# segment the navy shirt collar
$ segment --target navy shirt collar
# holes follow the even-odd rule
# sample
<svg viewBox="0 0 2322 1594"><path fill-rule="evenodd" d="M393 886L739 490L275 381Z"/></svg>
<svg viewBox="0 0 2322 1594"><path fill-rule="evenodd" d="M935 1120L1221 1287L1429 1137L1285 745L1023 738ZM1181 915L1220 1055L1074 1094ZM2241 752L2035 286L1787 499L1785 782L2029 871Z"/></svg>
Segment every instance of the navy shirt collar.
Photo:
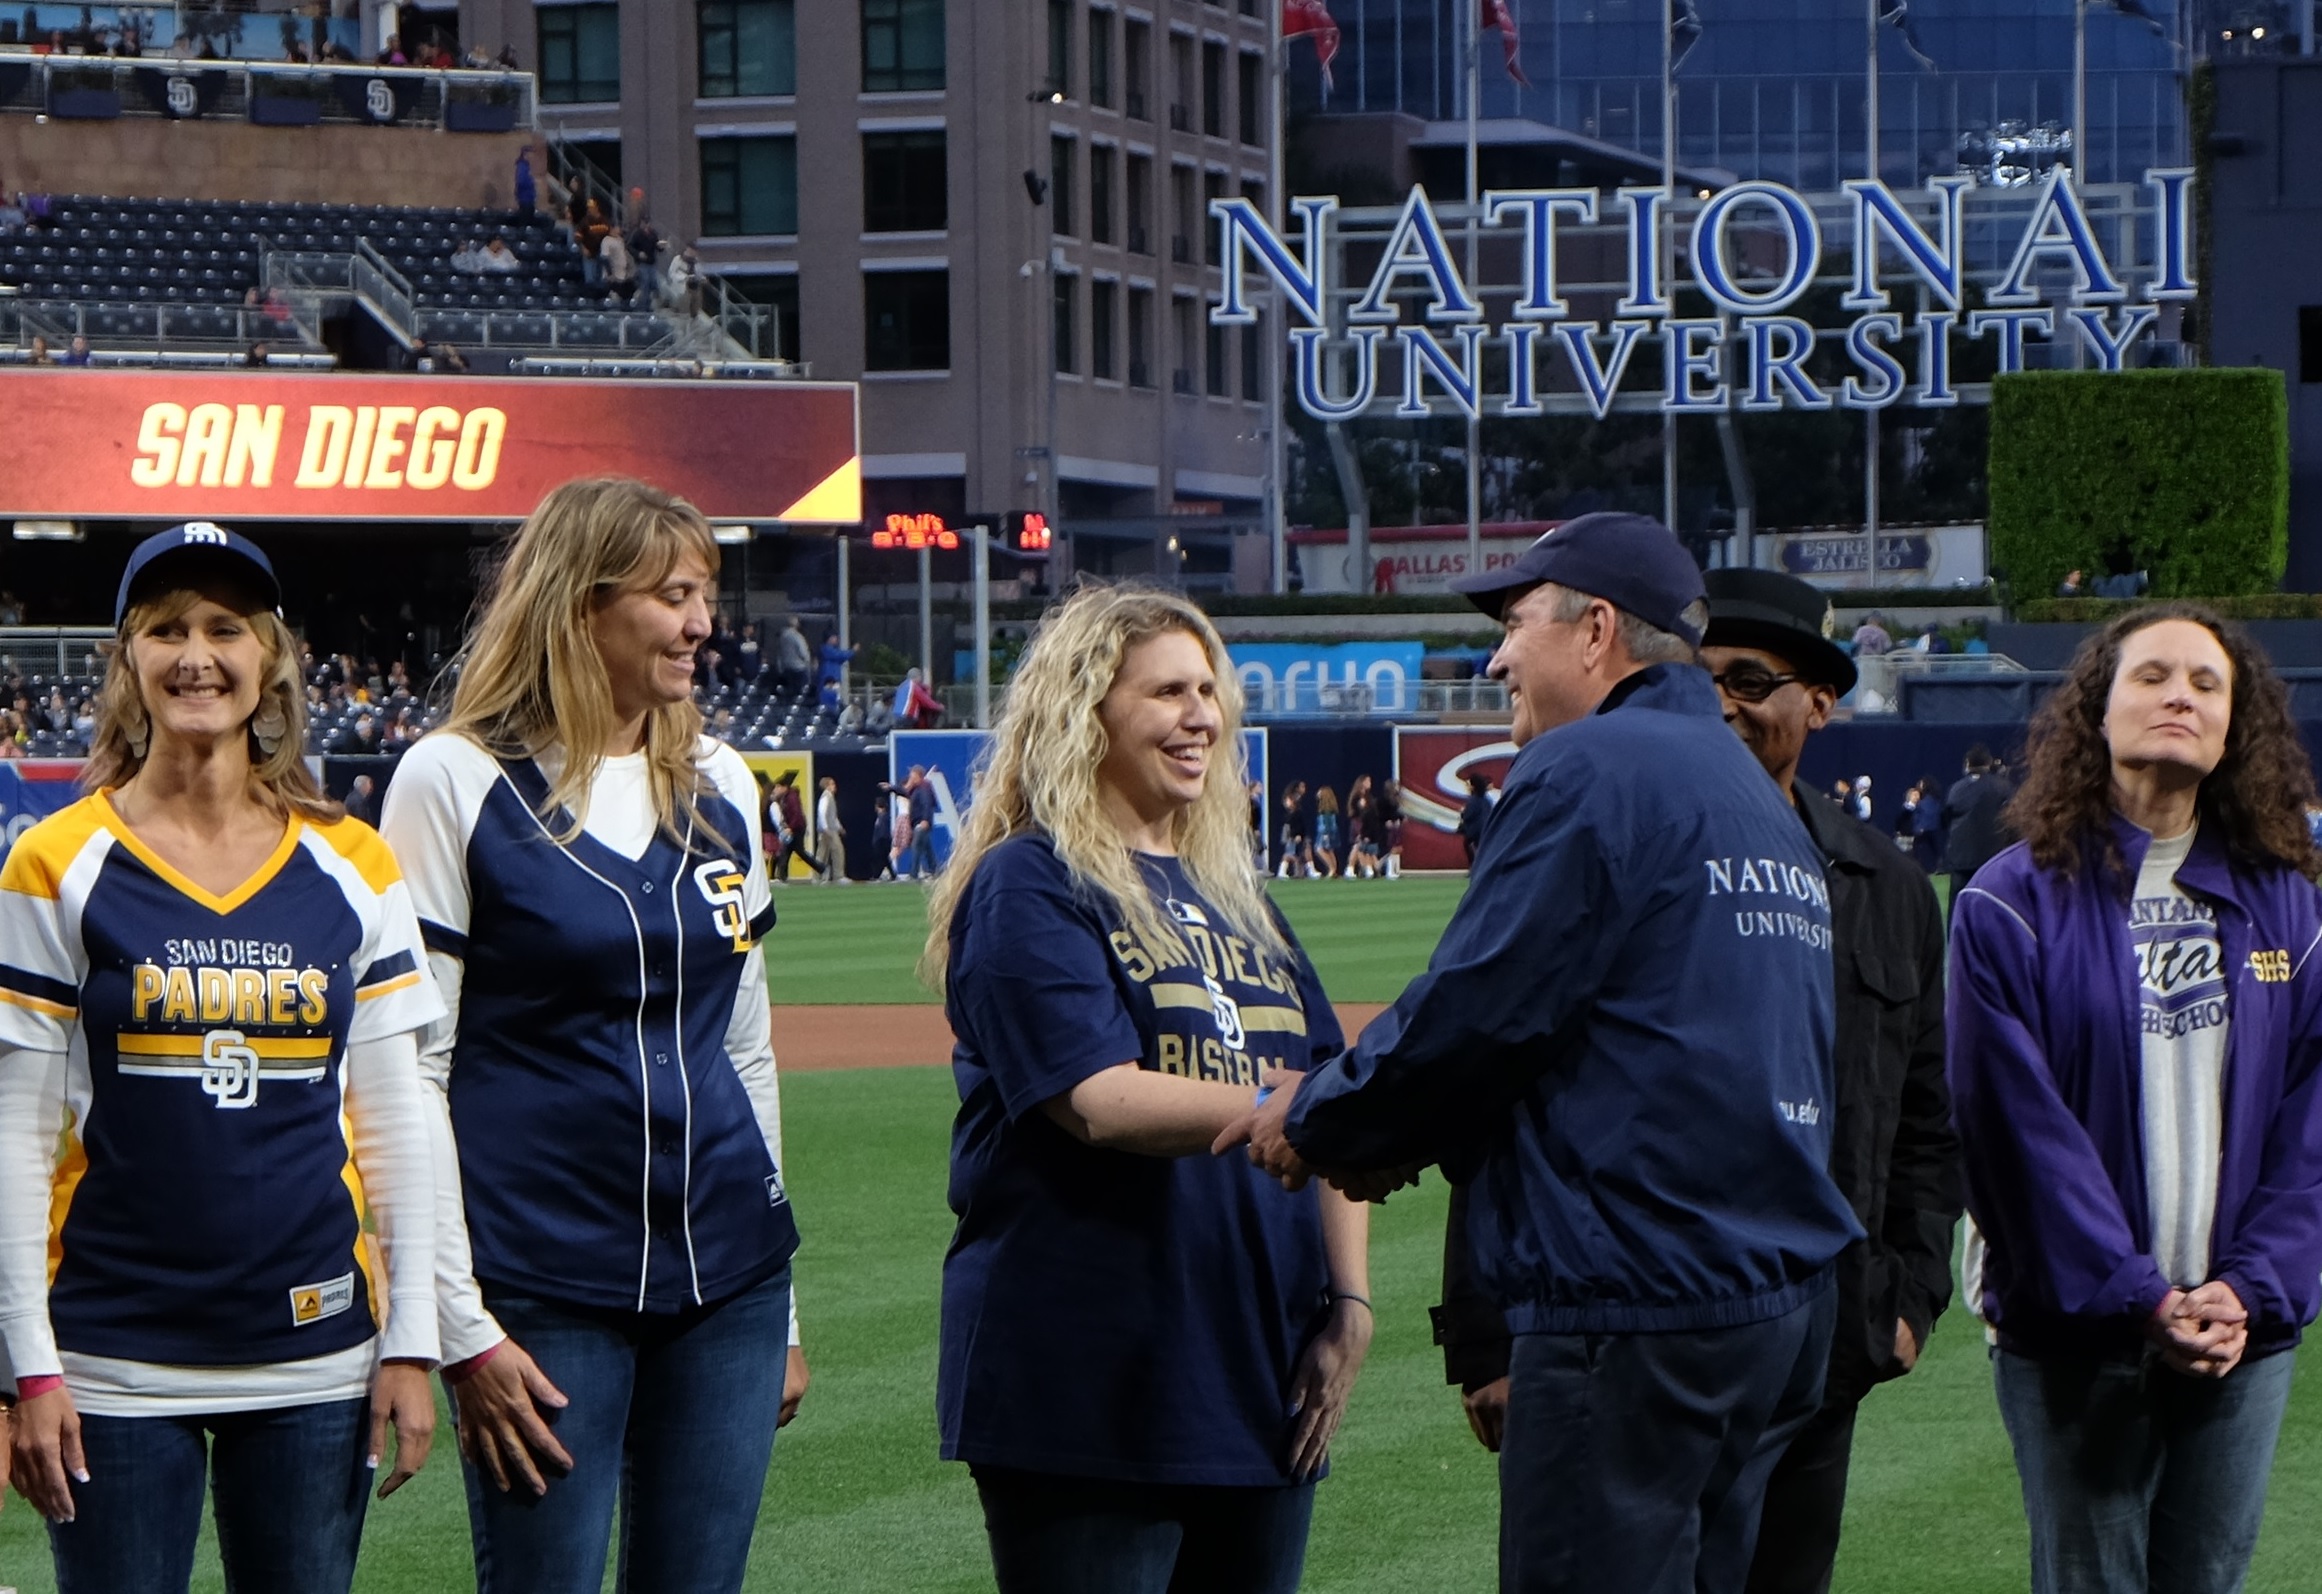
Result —
<svg viewBox="0 0 2322 1594"><path fill-rule="evenodd" d="M1689 664L1657 663L1636 671L1617 683L1593 712L1602 715L1633 703L1637 706L1722 719L1723 715L1715 685L1704 668Z"/></svg>

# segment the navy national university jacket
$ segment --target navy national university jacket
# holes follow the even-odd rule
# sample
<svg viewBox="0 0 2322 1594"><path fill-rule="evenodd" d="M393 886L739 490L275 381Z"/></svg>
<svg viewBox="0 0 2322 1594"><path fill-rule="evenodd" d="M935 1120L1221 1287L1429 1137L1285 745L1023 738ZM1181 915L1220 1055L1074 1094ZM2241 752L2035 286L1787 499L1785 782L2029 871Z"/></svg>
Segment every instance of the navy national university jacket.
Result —
<svg viewBox="0 0 2322 1594"><path fill-rule="evenodd" d="M1699 668L1657 664L1623 681L1593 716L1535 737L1514 760L1475 857L1470 886L1425 972L1345 1055L1306 1076L1288 1122L1291 1144L1317 1167L1367 1169L1441 1160L1456 1179L1472 1174L1469 1236L1482 1284L1516 1333L1628 1333L1734 1327L1784 1314L1829 1286L1832 1261L1861 1232L1830 1176L1833 1012L1829 902L1821 857L1777 787L1723 723L1714 685Z"/></svg>

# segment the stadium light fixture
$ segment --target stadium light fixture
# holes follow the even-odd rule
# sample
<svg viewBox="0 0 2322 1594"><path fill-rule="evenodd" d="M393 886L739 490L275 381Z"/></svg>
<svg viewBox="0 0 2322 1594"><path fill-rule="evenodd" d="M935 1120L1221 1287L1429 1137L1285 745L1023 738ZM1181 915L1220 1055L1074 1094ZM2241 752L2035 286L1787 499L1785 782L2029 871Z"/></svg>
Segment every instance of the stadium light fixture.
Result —
<svg viewBox="0 0 2322 1594"><path fill-rule="evenodd" d="M34 541L83 541L83 528L78 522L67 520L18 519L13 522L12 535L15 540Z"/></svg>
<svg viewBox="0 0 2322 1594"><path fill-rule="evenodd" d="M748 524L717 524L712 527L714 541L724 545L737 545L748 544L754 536L754 527Z"/></svg>

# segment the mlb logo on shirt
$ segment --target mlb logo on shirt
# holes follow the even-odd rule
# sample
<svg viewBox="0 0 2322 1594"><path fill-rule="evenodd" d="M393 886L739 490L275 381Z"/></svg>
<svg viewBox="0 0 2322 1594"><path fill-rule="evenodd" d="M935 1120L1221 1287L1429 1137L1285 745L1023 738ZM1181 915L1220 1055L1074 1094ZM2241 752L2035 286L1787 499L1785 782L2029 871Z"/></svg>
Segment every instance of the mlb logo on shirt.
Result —
<svg viewBox="0 0 2322 1594"><path fill-rule="evenodd" d="M330 1318L351 1309L354 1299L354 1274L350 1272L325 1282L293 1287L289 1292L294 1325L305 1326Z"/></svg>

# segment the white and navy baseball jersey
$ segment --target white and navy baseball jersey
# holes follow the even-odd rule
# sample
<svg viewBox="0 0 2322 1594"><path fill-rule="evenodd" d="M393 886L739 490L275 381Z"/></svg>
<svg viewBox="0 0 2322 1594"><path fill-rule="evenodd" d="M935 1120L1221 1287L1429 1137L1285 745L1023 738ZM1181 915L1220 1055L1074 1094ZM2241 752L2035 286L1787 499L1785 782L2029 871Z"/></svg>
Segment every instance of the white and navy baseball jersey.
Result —
<svg viewBox="0 0 2322 1594"><path fill-rule="evenodd" d="M57 1345L64 1353L198 1368L303 1361L354 1349L378 1332L385 1281L342 1108L347 1046L419 1030L443 1013L395 860L377 834L362 822L289 820L279 848L233 893L219 897L186 878L137 839L100 793L43 820L14 844L0 873L0 1045L66 1056L66 1126L51 1194L48 1310Z"/></svg>
<svg viewBox="0 0 2322 1594"><path fill-rule="evenodd" d="M758 838L753 780L738 753L705 739L699 756L708 788L682 842L655 825L643 755L604 761L580 830L560 843L571 817L547 809L550 779L533 759L498 758L467 737L437 733L406 754L390 788L383 823L407 869L425 940L458 990L446 1088L475 1279L570 1304L636 1311L669 1311L726 1299L775 1275L798 1241L770 1130L742 1077L748 1067L774 1081L755 946L774 919ZM750 1057L734 1054L732 1033L753 1033ZM468 1354L461 1333L447 1329L447 1355ZM754 1004L750 1025L736 1025L739 1002Z"/></svg>

